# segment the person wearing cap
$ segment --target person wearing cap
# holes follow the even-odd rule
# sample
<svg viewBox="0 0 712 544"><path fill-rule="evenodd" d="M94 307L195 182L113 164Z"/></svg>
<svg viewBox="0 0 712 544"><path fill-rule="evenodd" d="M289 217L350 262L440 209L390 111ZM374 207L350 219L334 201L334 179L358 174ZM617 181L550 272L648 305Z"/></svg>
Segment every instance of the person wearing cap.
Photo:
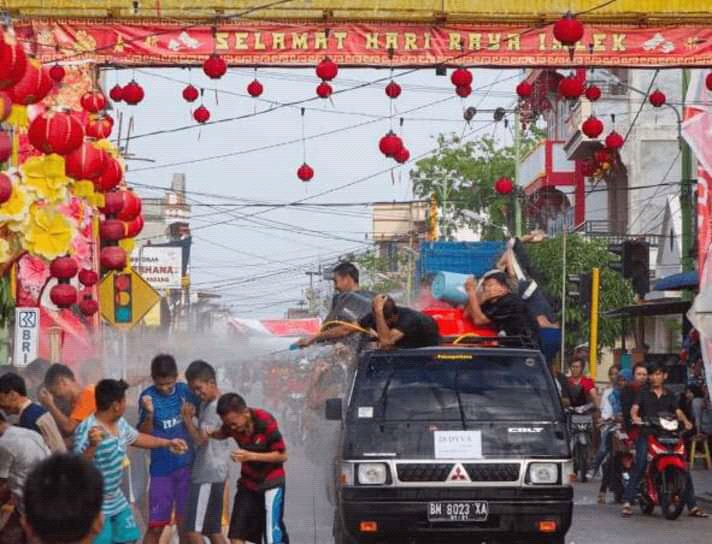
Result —
<svg viewBox="0 0 712 544"><path fill-rule="evenodd" d="M464 285L468 295L469 301L465 309L465 314L470 317L474 324L479 326L490 325L496 328L498 332L504 332L506 336L519 337L532 344L536 344L536 335L538 328L536 321L532 320L522 300L517 294L513 293L508 283L506 273L498 270L493 270L484 275L479 289L474 278L469 278Z"/></svg>

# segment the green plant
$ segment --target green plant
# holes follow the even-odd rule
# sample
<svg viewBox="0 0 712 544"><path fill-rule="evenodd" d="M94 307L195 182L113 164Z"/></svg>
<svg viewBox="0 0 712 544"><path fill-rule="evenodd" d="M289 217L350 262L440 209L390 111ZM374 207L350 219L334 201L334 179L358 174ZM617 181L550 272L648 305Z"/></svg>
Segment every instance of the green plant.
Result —
<svg viewBox="0 0 712 544"><path fill-rule="evenodd" d="M600 281L599 315L607 311L633 303L634 294L630 282L606 266L611 257L604 241L588 240L581 236L572 235L567 238L566 258L567 262L566 274L578 274L591 271L595 266L601 270ZM559 236L536 243L528 244L527 248L532 266L541 273L541 286L549 297L556 302L561 301L563 264L562 238ZM590 318L583 310L581 304L568 302L566 306L566 320L567 334L566 342L569 347L588 341ZM601 346L613 347L623 331L623 320L599 318L599 339Z"/></svg>

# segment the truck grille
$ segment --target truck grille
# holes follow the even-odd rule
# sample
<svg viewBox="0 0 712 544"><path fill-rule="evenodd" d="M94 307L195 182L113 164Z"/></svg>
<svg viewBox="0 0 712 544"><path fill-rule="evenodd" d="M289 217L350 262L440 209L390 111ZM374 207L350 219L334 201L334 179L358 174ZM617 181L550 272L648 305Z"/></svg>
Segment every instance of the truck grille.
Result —
<svg viewBox="0 0 712 544"><path fill-rule="evenodd" d="M520 468L520 464L516 463L488 463L476 464L465 464L464 467L470 478L473 482L512 482L519 480Z"/></svg>
<svg viewBox="0 0 712 544"><path fill-rule="evenodd" d="M442 464L416 463L414 464L398 464L397 469L398 479L402 482L445 482L452 470L455 464Z"/></svg>

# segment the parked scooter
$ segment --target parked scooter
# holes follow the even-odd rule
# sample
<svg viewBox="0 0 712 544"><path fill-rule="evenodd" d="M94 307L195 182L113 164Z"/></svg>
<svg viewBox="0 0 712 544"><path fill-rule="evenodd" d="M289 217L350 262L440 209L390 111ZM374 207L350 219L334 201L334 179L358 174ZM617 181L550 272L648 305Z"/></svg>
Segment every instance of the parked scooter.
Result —
<svg viewBox="0 0 712 544"><path fill-rule="evenodd" d="M644 425L650 427L653 431L648 438L648 462L646 472L641 484L640 506L643 513L650 515L658 504L665 518L669 520L678 519L684 508L683 496L688 479L688 470L685 458L685 446L678 420L674 416L666 415L644 421Z"/></svg>

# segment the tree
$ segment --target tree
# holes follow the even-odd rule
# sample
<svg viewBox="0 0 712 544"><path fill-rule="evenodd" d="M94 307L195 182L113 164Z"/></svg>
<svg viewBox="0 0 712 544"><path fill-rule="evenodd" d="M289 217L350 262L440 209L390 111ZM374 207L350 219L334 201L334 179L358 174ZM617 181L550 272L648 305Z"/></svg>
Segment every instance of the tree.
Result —
<svg viewBox="0 0 712 544"><path fill-rule="evenodd" d="M456 135L445 136L441 134L438 138L438 149L432 156L417 161L416 167L411 173L414 193L420 198L430 198L434 193L441 207L442 218L440 224L441 234L449 239L457 228L468 227L480 232L484 239L501 239L504 233L502 229L507 223L508 208L512 206L512 199L497 194L494 189L495 181L501 177L514 178L516 152L515 145L500 147L494 138L484 137L475 141L464 141ZM521 138L520 156L524 157L541 140L542 132L534 127Z"/></svg>
<svg viewBox="0 0 712 544"><path fill-rule="evenodd" d="M379 255L378 250L371 250L363 254L356 256L353 261L361 271L360 285L365 289L377 293L392 294L398 296L404 293L407 289L409 269L409 255L403 251L397 251L392 258L386 255Z"/></svg>
<svg viewBox="0 0 712 544"><path fill-rule="evenodd" d="M589 240L579 235L570 235L567 239L567 249L566 254L567 266L566 275L590 272L593 267L599 267L601 272L599 309L600 313L633 303L634 295L631 283L605 265L611 258L605 241ZM557 312L560 317L560 303L562 291L563 256L561 235L538 243L526 244L531 266L540 274L537 281L551 300L556 302ZM571 347L589 340L589 316L583 310L580 304L566 303L566 327L567 345ZM623 324L621 319L599 319L599 338L601 346L613 347L617 338L623 333Z"/></svg>

